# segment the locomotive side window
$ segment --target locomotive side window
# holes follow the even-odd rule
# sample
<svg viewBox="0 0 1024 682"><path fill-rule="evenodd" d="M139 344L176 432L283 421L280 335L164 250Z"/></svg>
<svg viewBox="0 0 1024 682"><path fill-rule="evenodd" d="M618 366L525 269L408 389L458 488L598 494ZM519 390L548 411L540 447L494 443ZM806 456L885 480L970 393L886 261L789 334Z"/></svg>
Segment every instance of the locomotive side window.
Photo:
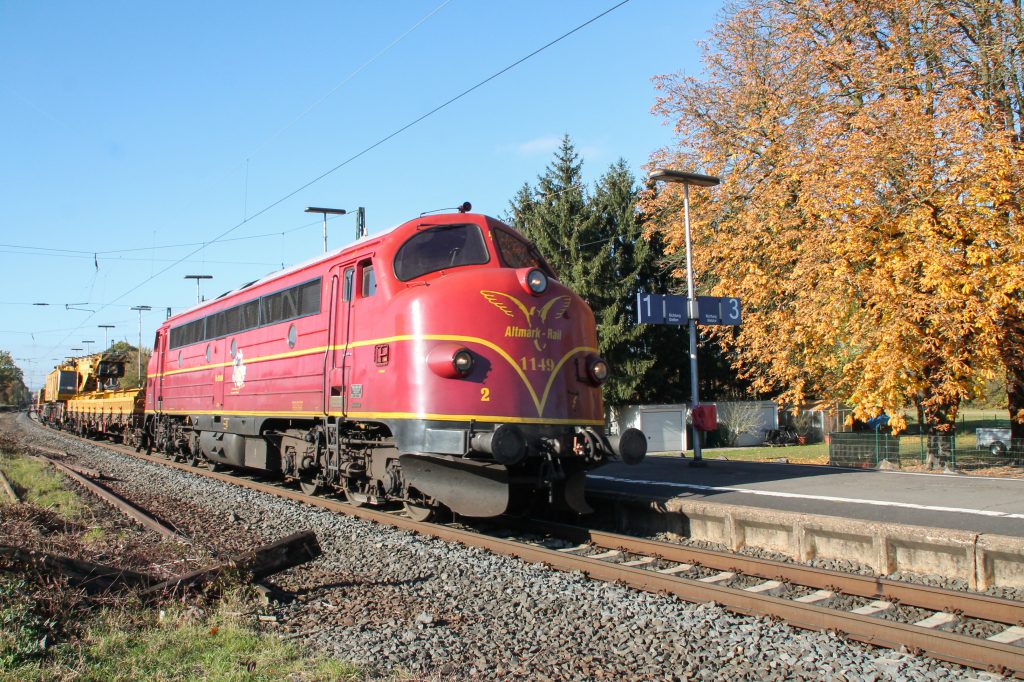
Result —
<svg viewBox="0 0 1024 682"><path fill-rule="evenodd" d="M181 325L170 330L170 347L172 349L202 341L205 337L205 326L206 318L200 318L200 319Z"/></svg>
<svg viewBox="0 0 1024 682"><path fill-rule="evenodd" d="M223 321L220 326L220 334L217 336L228 335L255 328L259 325L259 301L254 300L232 308L220 313L215 316L223 315Z"/></svg>
<svg viewBox="0 0 1024 682"><path fill-rule="evenodd" d="M550 276L554 277L554 273L534 245L502 229L494 229L492 233L501 261L506 267L517 268L537 267Z"/></svg>
<svg viewBox="0 0 1024 682"><path fill-rule="evenodd" d="M343 301L352 301L354 284L354 268L346 268L344 275Z"/></svg>
<svg viewBox="0 0 1024 682"><path fill-rule="evenodd" d="M367 261L361 266L362 272L361 297L368 297L373 296L376 292L376 280L373 267L371 263Z"/></svg>
<svg viewBox="0 0 1024 682"><path fill-rule="evenodd" d="M265 325L288 320L307 315L319 313L320 309L321 279L317 279L261 298L261 323Z"/></svg>
<svg viewBox="0 0 1024 682"><path fill-rule="evenodd" d="M206 326L206 339L214 339L224 334L225 332L226 311L208 316Z"/></svg>
<svg viewBox="0 0 1024 682"><path fill-rule="evenodd" d="M401 281L407 281L423 275L445 269L468 265L488 263L489 255L479 227L475 225L460 224L430 227L410 237L399 249L395 257L394 264L395 275Z"/></svg>
<svg viewBox="0 0 1024 682"><path fill-rule="evenodd" d="M319 313L321 308L321 278L317 279L274 293L172 328L169 337L169 348L173 349L207 340L214 339L266 325Z"/></svg>

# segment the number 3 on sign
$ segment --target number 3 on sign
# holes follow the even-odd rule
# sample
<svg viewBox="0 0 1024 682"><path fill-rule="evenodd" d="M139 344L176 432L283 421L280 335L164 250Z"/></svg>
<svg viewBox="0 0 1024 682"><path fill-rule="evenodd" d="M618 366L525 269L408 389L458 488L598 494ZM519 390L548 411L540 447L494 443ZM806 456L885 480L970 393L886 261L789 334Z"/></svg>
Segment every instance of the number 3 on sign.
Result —
<svg viewBox="0 0 1024 682"><path fill-rule="evenodd" d="M480 400L482 402L490 402L490 389L485 387L484 387L479 390L481 395Z"/></svg>
<svg viewBox="0 0 1024 682"><path fill-rule="evenodd" d="M739 324L741 319L741 313L740 298L727 298L722 301L724 310L722 317L726 320L728 324Z"/></svg>

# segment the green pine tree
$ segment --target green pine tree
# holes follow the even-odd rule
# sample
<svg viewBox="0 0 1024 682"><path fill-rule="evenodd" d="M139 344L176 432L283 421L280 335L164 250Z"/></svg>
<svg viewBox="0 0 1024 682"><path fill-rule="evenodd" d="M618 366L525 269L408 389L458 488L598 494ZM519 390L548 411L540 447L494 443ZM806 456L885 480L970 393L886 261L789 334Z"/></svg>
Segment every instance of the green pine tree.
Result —
<svg viewBox="0 0 1024 682"><path fill-rule="evenodd" d="M683 368L687 358L678 329L636 324L636 292L665 292L675 287L670 271L661 265L663 246L658 237L647 240L643 234L643 220L636 208L637 184L623 159L612 165L589 195L582 179L582 161L567 135L535 187L524 184L510 204L509 222L535 243L556 272L558 279L588 302L595 314L601 353L613 371L604 388L605 401L611 406L645 402L676 402L684 398Z"/></svg>

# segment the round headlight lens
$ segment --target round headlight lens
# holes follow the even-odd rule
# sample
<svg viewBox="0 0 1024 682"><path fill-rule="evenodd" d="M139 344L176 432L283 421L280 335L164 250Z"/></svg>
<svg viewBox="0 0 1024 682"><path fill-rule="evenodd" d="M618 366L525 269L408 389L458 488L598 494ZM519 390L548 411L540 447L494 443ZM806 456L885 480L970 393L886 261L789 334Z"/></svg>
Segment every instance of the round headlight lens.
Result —
<svg viewBox="0 0 1024 682"><path fill-rule="evenodd" d="M461 375L464 376L469 374L473 367L474 361L472 353L466 349L460 349L452 357L452 364L456 372Z"/></svg>
<svg viewBox="0 0 1024 682"><path fill-rule="evenodd" d="M595 358L590 361L588 368L591 379L597 384L602 384L607 378L609 374L609 366L602 358Z"/></svg>
<svg viewBox="0 0 1024 682"><path fill-rule="evenodd" d="M531 269L527 275L526 281L531 292L538 295L543 293L546 291L548 284L548 278L540 269Z"/></svg>

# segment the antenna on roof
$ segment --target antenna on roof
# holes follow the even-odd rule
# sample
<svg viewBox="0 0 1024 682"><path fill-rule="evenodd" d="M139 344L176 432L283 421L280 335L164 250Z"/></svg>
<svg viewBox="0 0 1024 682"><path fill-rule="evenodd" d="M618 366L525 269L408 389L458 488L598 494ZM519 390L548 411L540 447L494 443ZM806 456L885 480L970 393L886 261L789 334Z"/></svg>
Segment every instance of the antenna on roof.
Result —
<svg viewBox="0 0 1024 682"><path fill-rule="evenodd" d="M460 213L467 213L472 210L472 204L467 201L456 207L449 207L422 212L420 215L421 217L428 214L437 213L444 211L456 211Z"/></svg>

